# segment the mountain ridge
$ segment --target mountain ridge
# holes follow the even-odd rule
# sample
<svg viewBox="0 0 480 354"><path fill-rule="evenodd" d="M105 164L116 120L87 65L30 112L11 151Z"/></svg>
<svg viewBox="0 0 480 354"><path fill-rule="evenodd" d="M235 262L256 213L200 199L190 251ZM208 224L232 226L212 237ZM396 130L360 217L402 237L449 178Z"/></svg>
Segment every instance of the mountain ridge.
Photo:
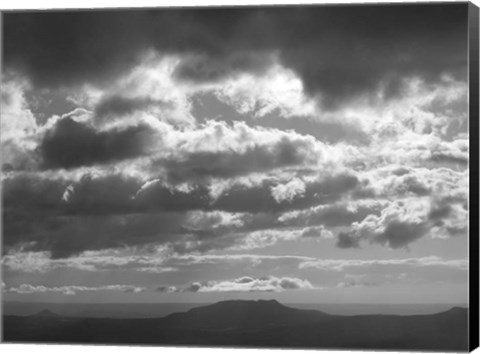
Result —
<svg viewBox="0 0 480 354"><path fill-rule="evenodd" d="M275 300L227 300L204 306L191 309L185 312L171 314L161 318L171 326L187 328L256 328L275 325L295 325L320 321L326 318L331 318L332 315L316 310L304 310L288 307Z"/></svg>
<svg viewBox="0 0 480 354"><path fill-rule="evenodd" d="M54 316L3 316L3 340L9 342L85 343L195 346L252 347L315 349L351 349L444 351L465 351L468 347L468 309L456 307L433 315L365 315L343 316L325 314L319 311L294 309L283 305L276 301L258 301L230 300L204 306L158 318L117 319L107 318L86 318ZM48 310L40 313L50 314Z"/></svg>

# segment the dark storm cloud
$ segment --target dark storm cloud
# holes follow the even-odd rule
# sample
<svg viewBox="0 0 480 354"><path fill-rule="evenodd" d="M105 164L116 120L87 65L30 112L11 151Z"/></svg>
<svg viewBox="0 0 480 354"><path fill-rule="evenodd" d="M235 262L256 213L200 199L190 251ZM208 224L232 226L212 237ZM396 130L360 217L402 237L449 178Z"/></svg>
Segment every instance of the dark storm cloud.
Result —
<svg viewBox="0 0 480 354"><path fill-rule="evenodd" d="M208 209L210 202L209 190L205 187L200 185L194 185L191 190L187 191L172 190L159 181L153 182L139 190L135 197L135 202L141 210L163 210L180 211L202 209Z"/></svg>
<svg viewBox="0 0 480 354"><path fill-rule="evenodd" d="M62 197L66 187L69 185L67 180L59 179L54 179L44 178L26 173L4 178L2 182L2 195L4 208L16 208L26 210L57 210L61 208Z"/></svg>
<svg viewBox="0 0 480 354"><path fill-rule="evenodd" d="M282 57L284 63L293 68L300 74L308 92L322 92L326 97L326 105L333 105L363 92L377 89L380 83L386 84L386 96L395 96L401 93L401 80L407 76L413 75L422 77L429 81L438 79L441 74L450 73L458 77L466 79L466 46L467 26L466 22L467 6L430 6L388 5L390 6L331 7L330 11L311 17L311 21L302 21L303 16L300 12L291 14L284 29L289 28L288 24L298 24L295 32L304 34L302 41L285 30L278 35L284 34L288 44ZM308 53L301 51L306 47L312 48Z"/></svg>
<svg viewBox="0 0 480 354"><path fill-rule="evenodd" d="M284 138L272 146L265 145L255 146L243 153L229 150L214 152L193 152L184 156L180 156L174 159L159 161L158 164L166 168L168 179L173 183L180 183L188 181L200 181L210 178L228 178L272 170L283 167L306 164L311 158L311 145L309 141L294 141Z"/></svg>
<svg viewBox="0 0 480 354"><path fill-rule="evenodd" d="M428 207L421 210L413 210L403 209L404 203L398 201L375 213L373 209L371 214L364 217L363 221L358 221L350 225L350 230L338 233L337 244L338 248L357 248L364 241L374 244L379 244L394 249L403 248L425 236L438 237L453 237L466 234L467 228L467 210L462 200L449 196L447 197L430 199ZM405 214L411 217L405 218Z"/></svg>
<svg viewBox="0 0 480 354"><path fill-rule="evenodd" d="M142 182L136 178L113 174L109 175L98 176L86 174L79 181L70 183L64 191L61 202L63 211L68 214L82 214L86 215L134 213L142 210L134 199L135 193L141 188Z"/></svg>
<svg viewBox="0 0 480 354"><path fill-rule="evenodd" d="M457 165L464 166L468 166L469 158L468 154L468 150L461 155L455 155L454 153L448 152L436 152L432 153L431 160L437 163L444 163Z"/></svg>
<svg viewBox="0 0 480 354"><path fill-rule="evenodd" d="M430 215L431 218L436 220L427 221L409 222L394 220L388 223L383 231L374 233L367 238L352 231L339 233L336 245L340 248L358 248L361 241L367 240L371 243L376 243L394 249L403 248L425 236L431 231L433 227L444 227L446 233L450 236L464 235L468 229L464 226L445 226L445 221L448 214L445 214L445 217L434 216Z"/></svg>
<svg viewBox="0 0 480 354"><path fill-rule="evenodd" d="M347 232L340 232L338 236L336 245L340 248L359 248L360 239L356 237L351 233Z"/></svg>
<svg viewBox="0 0 480 354"><path fill-rule="evenodd" d="M131 10L127 11L91 11L27 13L9 13L5 22L5 51L9 57L4 59L7 67L17 68L26 72L36 85L53 87L88 82L99 84L137 63L139 56L148 49L156 49L161 52L198 53L204 52L216 55L220 58L225 52L223 36L232 36L233 27L249 12L243 11L228 12L224 10L216 11L192 11L166 10L162 11Z"/></svg>
<svg viewBox="0 0 480 354"><path fill-rule="evenodd" d="M270 56L263 53L236 53L231 56L223 56L216 60L210 56L196 56L188 58L179 65L174 74L181 79L188 80L195 82L214 82L227 77L243 72L261 73L267 69L272 60Z"/></svg>
<svg viewBox="0 0 480 354"><path fill-rule="evenodd" d="M437 221L435 220L440 220L445 218L451 213L452 209L451 205L447 204L443 205L441 205L432 208L428 216L430 220Z"/></svg>
<svg viewBox="0 0 480 354"><path fill-rule="evenodd" d="M278 202L272 195L271 188L276 184L270 181L263 182L259 185L247 186L236 185L226 190L216 199L211 198L208 187L194 183L188 191L176 190L170 188L160 181L152 181L146 184L134 178L129 178L118 175L109 175L97 177L87 176L71 185L71 190L67 191L67 201L62 208L72 213L99 213L165 211L216 210L220 211L253 213L286 211L296 209L303 209L320 204L326 204L340 200L351 192L357 186L357 179L353 176L340 174L307 184L305 194L296 198L291 201L285 200ZM57 198L60 192L64 193L68 184L62 182L61 186L53 199ZM42 189L37 191L30 188L28 193L33 193L41 200ZM253 222L263 222L261 218ZM12 192L12 199L16 196ZM60 197L57 201L62 202Z"/></svg>
<svg viewBox="0 0 480 354"><path fill-rule="evenodd" d="M163 185L152 185L146 195L137 192L141 189L143 182L133 178L116 175L95 176L87 175L76 182L58 178L54 179L27 174L5 178L3 185L3 243L5 252L23 245L25 250L38 251L50 251L52 258L63 258L72 256L87 250L98 250L118 247L143 245L153 243L183 242L183 237L190 234L182 225L187 221L187 211L194 209L208 208L208 191L172 192ZM221 245L218 241L214 245Z"/></svg>
<svg viewBox="0 0 480 354"><path fill-rule="evenodd" d="M57 122L54 128L45 135L39 147L44 163L44 168L73 168L81 166L90 166L140 156L148 153L148 147L155 134L149 127L141 125L105 131L98 131L87 124L78 122L70 118L65 118Z"/></svg>
<svg viewBox="0 0 480 354"><path fill-rule="evenodd" d="M172 190L160 182L151 182L148 187L142 189L144 182L136 178L117 174L96 175L86 174L76 182L67 178L42 176L25 173L11 176L4 179L2 187L4 207L27 211L32 213L47 212L54 212L64 215L87 215L136 213L158 211L184 211L208 208L210 201L207 187L197 186L186 192Z"/></svg>
<svg viewBox="0 0 480 354"><path fill-rule="evenodd" d="M368 230L360 233L355 231L340 232L338 235L336 246L340 248L359 248L362 241L368 240L368 242L382 245L394 249L403 248L423 237L431 230L432 225L428 222L418 221L413 222L396 220L392 220L384 225L384 229L380 231Z"/></svg>
<svg viewBox="0 0 480 354"><path fill-rule="evenodd" d="M391 248L395 249L404 247L422 237L430 230L428 223L424 222L411 222L392 221L385 229L383 233L381 233L375 237L375 242L378 242L380 244L389 246Z"/></svg>
<svg viewBox="0 0 480 354"><path fill-rule="evenodd" d="M41 215L35 216L21 215L16 225L10 220L5 222L5 227L8 232L4 240L5 252L16 245L25 244L24 251L50 251L52 259L71 257L87 250L98 250L129 246L138 246L155 243L160 244L181 240L183 234L180 227L185 218L185 213L147 213L145 214L104 215L68 215L64 216L54 215ZM15 217L6 210L5 215L10 219Z"/></svg>
<svg viewBox="0 0 480 354"><path fill-rule="evenodd" d="M86 251L114 248L135 247L150 245L167 245L176 253L189 253L193 251L202 252L213 250L223 249L241 241L244 236L231 237L223 233L231 233L236 227L208 228L201 230L187 230L184 225L188 222L189 216L188 212L176 211L112 214L67 214L47 212L30 213L16 209L6 209L4 213L4 254L20 247L25 251L48 251L52 259L66 258L74 256Z"/></svg>
<svg viewBox="0 0 480 354"><path fill-rule="evenodd" d="M332 106L356 95L375 90L381 82L387 86L387 96L399 94L401 90L401 80L411 74L434 82L444 73L465 79L467 59L467 4L441 4L403 5L333 6L182 10L158 10L78 12L9 13L4 16L5 31L4 38L5 68L23 70L37 86L50 87L72 85L84 82L102 84L136 63L141 53L152 48L161 53L177 53L186 55L177 73L180 78L196 81L214 81L239 72L260 72L268 66L268 53L276 52L281 63L294 70L303 80L306 89L310 94L322 93L325 99L324 104Z"/></svg>
<svg viewBox="0 0 480 354"><path fill-rule="evenodd" d="M135 178L121 175L85 175L76 182L65 178L24 173L6 177L3 182L3 218L5 251L21 245L35 251L50 251L53 258L62 258L71 256L87 250L96 250L118 247L169 243L177 253L196 251L203 252L214 249L224 249L242 241L252 231L279 227L275 213L295 209L303 209L319 203L342 199L356 184L356 178L346 175L340 175L324 179L307 186L307 193L297 200L277 202L271 195L271 184L264 184L258 187L233 188L215 200L211 198L208 188L198 185L187 191L172 190L159 181L144 182ZM248 213L236 223L228 223L216 226L207 220L210 216L204 216L205 223L191 223L188 213L192 211L212 212L216 210ZM191 246L186 241L194 241Z"/></svg>

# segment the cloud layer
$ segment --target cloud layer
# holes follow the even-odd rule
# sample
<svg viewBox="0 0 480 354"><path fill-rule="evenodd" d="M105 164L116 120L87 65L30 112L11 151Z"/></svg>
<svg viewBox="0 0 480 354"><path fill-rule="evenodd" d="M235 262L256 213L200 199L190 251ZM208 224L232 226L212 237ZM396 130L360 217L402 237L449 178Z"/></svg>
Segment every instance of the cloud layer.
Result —
<svg viewBox="0 0 480 354"><path fill-rule="evenodd" d="M188 59L175 71L178 77L196 82L212 82L244 72L262 73L269 65L269 53L276 52L282 64L293 69L303 81L308 92L323 94L325 104L330 105L385 85L387 95L397 95L401 90L399 86L403 77L420 75L429 80L437 80L441 75L449 74L465 78L466 60L467 7L462 4L426 5L339 7L279 8L207 9L200 11L184 9L92 12L9 13L5 18L5 66L24 71L38 86L55 87L89 82L104 85L114 76L137 62L141 53L150 50L166 53L186 55ZM46 54L43 48L51 48ZM372 17L375 21L364 21Z"/></svg>
<svg viewBox="0 0 480 354"><path fill-rule="evenodd" d="M160 292L244 292L276 292L288 290L305 289L312 289L314 288L311 283L307 280L296 278L284 277L280 278L271 276L259 278L253 278L248 276L245 276L231 280L202 282L194 282L185 287L181 288L173 286L159 286L156 290Z"/></svg>
<svg viewBox="0 0 480 354"><path fill-rule="evenodd" d="M415 284L415 271L422 281L462 278L468 267L465 245L468 232L469 154L467 58L467 4L415 4L399 5L272 7L54 12L10 12L4 16L4 61L1 102L3 265L12 294L59 294L114 290L140 292L147 287L154 296L195 296L199 293L275 292L277 296L291 296L287 289L320 291L324 287L353 290L380 284ZM84 284L48 286L32 280L35 275L45 279L59 273L66 279L85 274ZM115 276L117 284L129 284L138 277L146 286L102 285L97 277Z"/></svg>

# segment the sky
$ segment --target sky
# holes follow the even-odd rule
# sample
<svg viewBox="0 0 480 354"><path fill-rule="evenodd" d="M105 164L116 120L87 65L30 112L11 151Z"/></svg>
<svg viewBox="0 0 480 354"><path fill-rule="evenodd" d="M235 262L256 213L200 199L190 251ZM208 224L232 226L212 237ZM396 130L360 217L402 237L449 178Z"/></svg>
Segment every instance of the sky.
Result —
<svg viewBox="0 0 480 354"><path fill-rule="evenodd" d="M2 212L2 288L4 300L71 302L210 302L228 299L276 299L282 302L329 303L466 303L468 296L468 170L469 148L468 117L467 4L458 4L227 8L58 12L12 12L4 14L4 50L1 94Z"/></svg>

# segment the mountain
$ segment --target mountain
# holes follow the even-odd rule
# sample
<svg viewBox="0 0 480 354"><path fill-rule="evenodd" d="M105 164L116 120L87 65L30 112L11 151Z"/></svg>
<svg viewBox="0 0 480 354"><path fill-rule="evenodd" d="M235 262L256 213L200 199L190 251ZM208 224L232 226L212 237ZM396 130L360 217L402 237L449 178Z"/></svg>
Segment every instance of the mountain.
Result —
<svg viewBox="0 0 480 354"><path fill-rule="evenodd" d="M320 311L310 310L301 310L288 307L281 304L275 300L268 300L248 301L232 300L219 302L211 305L195 308L183 313L176 313L166 316L163 320L167 326L174 328L219 329L252 329L276 326L285 326L321 322L332 316Z"/></svg>
<svg viewBox="0 0 480 354"><path fill-rule="evenodd" d="M405 316L395 315L373 315L339 316L311 310L301 310L285 306L273 300L272 301L225 301L206 306L198 307L185 312L177 313L161 318L123 319L63 317L46 310L31 316L3 316L4 341L13 342L99 343L106 344L145 344L154 345L291 348L368 350L449 351L468 351L468 309L456 307L438 314Z"/></svg>
<svg viewBox="0 0 480 354"><path fill-rule="evenodd" d="M467 316L468 314L468 309L463 307L455 306L448 310L437 314L435 315L462 315Z"/></svg>
<svg viewBox="0 0 480 354"><path fill-rule="evenodd" d="M31 315L29 316L40 317L59 317L61 316L56 313L47 309L45 309Z"/></svg>

